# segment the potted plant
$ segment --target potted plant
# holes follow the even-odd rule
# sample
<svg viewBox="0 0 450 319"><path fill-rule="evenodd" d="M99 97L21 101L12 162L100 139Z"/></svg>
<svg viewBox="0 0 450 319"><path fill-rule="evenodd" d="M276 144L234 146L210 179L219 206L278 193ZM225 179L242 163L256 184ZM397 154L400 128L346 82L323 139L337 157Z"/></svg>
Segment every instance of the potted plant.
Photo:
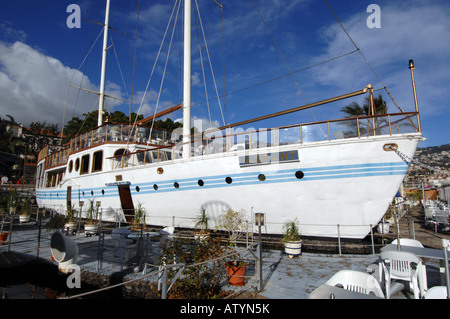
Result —
<svg viewBox="0 0 450 319"><path fill-rule="evenodd" d="M74 232L76 230L77 224L74 218L75 209L72 207L68 207L67 210L66 222L64 226L64 229L69 231L67 232L71 233Z"/></svg>
<svg viewBox="0 0 450 319"><path fill-rule="evenodd" d="M28 223L30 219L31 213L31 203L29 198L26 198L24 202L23 201L21 209L21 213L19 216L19 221L21 224L24 223Z"/></svg>
<svg viewBox="0 0 450 319"><path fill-rule="evenodd" d="M94 207L94 200L89 200L89 206L87 210L86 215L87 221L84 226L86 236L91 235L96 235L98 232L98 225L97 221L98 213L98 207Z"/></svg>
<svg viewBox="0 0 450 319"><path fill-rule="evenodd" d="M285 252L291 259L295 256L299 256L301 253L302 242L300 232L299 225L297 219L292 220L294 221L290 221L283 225L283 229L284 233L283 240L285 248Z"/></svg>
<svg viewBox="0 0 450 319"><path fill-rule="evenodd" d="M230 285L237 286L241 286L245 285L245 278L246 268L248 265L248 263L244 261L237 260L233 260L225 263L226 268L227 272L228 282Z"/></svg>
<svg viewBox="0 0 450 319"><path fill-rule="evenodd" d="M206 214L206 209L202 208L200 213L195 219L195 227L194 231L195 233L194 235L195 239L204 240L209 237L208 224L208 218Z"/></svg>
<svg viewBox="0 0 450 319"><path fill-rule="evenodd" d="M218 224L218 228L225 230L228 234L228 238L227 243L229 244L233 244L233 242L236 247L237 242L244 234L246 223L243 209L240 211L235 211L230 209L225 212L219 216ZM241 261L236 259L225 263L226 269L227 269L228 283L235 286L243 286L245 283L245 277L246 268L248 264L244 261Z"/></svg>
<svg viewBox="0 0 450 319"><path fill-rule="evenodd" d="M136 208L135 214L133 218L132 228L140 230L140 226L143 225L144 229L146 225L146 220L145 222L146 217L146 213L145 209L141 203L138 203L137 210Z"/></svg>
<svg viewBox="0 0 450 319"><path fill-rule="evenodd" d="M228 233L228 237L227 244L233 243L236 245L239 239L244 236L246 228L245 212L243 210L239 211L234 211L230 209L223 213L219 217L218 224L217 228L224 230Z"/></svg>
<svg viewBox="0 0 450 319"><path fill-rule="evenodd" d="M67 221L66 217L60 214L56 213L46 222L45 229L46 227L47 231L58 230L62 229L65 225Z"/></svg>

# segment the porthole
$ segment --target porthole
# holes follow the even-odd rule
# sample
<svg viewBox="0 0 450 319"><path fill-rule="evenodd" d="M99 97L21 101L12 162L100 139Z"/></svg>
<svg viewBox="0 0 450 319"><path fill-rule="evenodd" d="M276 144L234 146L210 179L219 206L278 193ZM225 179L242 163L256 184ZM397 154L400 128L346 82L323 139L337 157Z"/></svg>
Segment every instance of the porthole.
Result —
<svg viewBox="0 0 450 319"><path fill-rule="evenodd" d="M174 188L178 189L179 187L179 183L177 182L174 183Z"/></svg>
<svg viewBox="0 0 450 319"><path fill-rule="evenodd" d="M200 179L199 181L198 179L198 185L200 186L204 186L204 181Z"/></svg>
<svg viewBox="0 0 450 319"><path fill-rule="evenodd" d="M258 176L258 180L262 182L265 181L266 177L264 174L259 174Z"/></svg>
<svg viewBox="0 0 450 319"><path fill-rule="evenodd" d="M68 168L68 172L71 173L73 169L73 160L70 160Z"/></svg>
<svg viewBox="0 0 450 319"><path fill-rule="evenodd" d="M154 190L158 190L158 188L157 184L154 184L153 186Z"/></svg>
<svg viewBox="0 0 450 319"><path fill-rule="evenodd" d="M102 188L101 194L102 193L103 196L105 194L105 192Z"/></svg>
<svg viewBox="0 0 450 319"><path fill-rule="evenodd" d="M158 167L160 168L157 168L157 173L159 174L163 174L164 171L162 167Z"/></svg>
<svg viewBox="0 0 450 319"><path fill-rule="evenodd" d="M78 157L75 161L75 171L78 171L80 166L80 160Z"/></svg>
<svg viewBox="0 0 450 319"><path fill-rule="evenodd" d="M136 186L136 192L139 192L140 191L140 187L138 186Z"/></svg>
<svg viewBox="0 0 450 319"><path fill-rule="evenodd" d="M91 196L95 195L94 194L94 193L91 189Z"/></svg>
<svg viewBox="0 0 450 319"><path fill-rule="evenodd" d="M82 196L85 196L84 190L82 193Z"/></svg>
<svg viewBox="0 0 450 319"><path fill-rule="evenodd" d="M231 184L232 182L232 178L230 177L226 177L225 180L227 184Z"/></svg>
<svg viewBox="0 0 450 319"><path fill-rule="evenodd" d="M295 173L295 177L298 179L302 179L304 177L304 173L302 171L298 171Z"/></svg>

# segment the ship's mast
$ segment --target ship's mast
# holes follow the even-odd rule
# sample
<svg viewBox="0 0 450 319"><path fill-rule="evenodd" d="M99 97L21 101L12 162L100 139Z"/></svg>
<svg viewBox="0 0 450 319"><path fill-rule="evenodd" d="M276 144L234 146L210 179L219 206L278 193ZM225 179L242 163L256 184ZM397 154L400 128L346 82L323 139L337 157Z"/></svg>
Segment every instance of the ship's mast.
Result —
<svg viewBox="0 0 450 319"><path fill-rule="evenodd" d="M104 93L105 85L106 63L106 56L108 48L107 45L108 40L109 20L110 0L107 0L106 7L105 18L103 43L102 60L101 72L100 91L99 101L98 120L98 126L101 126L103 123L103 115L104 99L105 95Z"/></svg>
<svg viewBox="0 0 450 319"><path fill-rule="evenodd" d="M183 158L190 158L190 147L191 135L190 131L191 123L191 109L190 111L191 105L191 0L185 0L184 17L184 74L183 79L184 83L183 88L183 152Z"/></svg>

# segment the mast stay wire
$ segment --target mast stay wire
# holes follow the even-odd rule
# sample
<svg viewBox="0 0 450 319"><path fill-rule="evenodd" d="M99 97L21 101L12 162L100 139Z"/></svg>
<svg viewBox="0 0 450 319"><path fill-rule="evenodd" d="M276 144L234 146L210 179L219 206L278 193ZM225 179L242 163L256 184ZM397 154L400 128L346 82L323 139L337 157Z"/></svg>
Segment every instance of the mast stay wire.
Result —
<svg viewBox="0 0 450 319"><path fill-rule="evenodd" d="M168 32L173 16L178 3L178 5L177 16L179 11L181 1L176 0L174 6L172 10L171 15L165 30L164 35L162 40L152 68L152 70L147 83L146 87L142 96L140 104L138 109L137 114L139 114L144 103L145 98L147 93L158 61ZM152 121L152 125L150 131L150 137L153 127L154 122L155 120L155 116ZM137 117L137 115L133 124L133 128L136 125ZM156 115L156 107L155 110L154 114ZM173 32L172 35L173 37Z"/></svg>
<svg viewBox="0 0 450 319"><path fill-rule="evenodd" d="M206 100L208 112L209 122L209 123L212 128L211 114L210 110L210 106L209 102L210 100L208 96L208 92L206 83L206 79L204 67L202 50L200 42L200 38L198 30L198 20L196 15L194 15L196 24L197 34L198 45L200 60L201 67L202 71L204 87Z"/></svg>
<svg viewBox="0 0 450 319"><path fill-rule="evenodd" d="M66 111L68 97L69 93L69 89L74 78L77 72L79 72L81 68L86 61L101 35L102 35L103 31L103 28L99 33L97 37L89 49L86 55L80 64L80 65L76 71L74 71L71 79L69 82L67 87L63 114L61 134L63 135L64 131L64 127ZM77 105L81 89L78 89L78 91L76 99L74 105L74 109L72 113L72 117L74 113L76 105ZM80 80L80 88L81 86L85 76L85 72L82 72L82 76ZM61 138L60 143L62 143L62 139ZM86 69L86 64L85 67Z"/></svg>
<svg viewBox="0 0 450 319"><path fill-rule="evenodd" d="M252 0L257 12L261 19L274 44L286 67L290 76L291 76L298 90L306 104L309 104L295 77L293 72L292 71L275 39L269 28L260 11L257 5L256 4L255 0ZM316 122L317 122L317 118L316 118L314 113L310 108L309 110L310 112ZM326 135L323 131L321 127L319 125L319 128L323 136L325 137Z"/></svg>
<svg viewBox="0 0 450 319"><path fill-rule="evenodd" d="M375 70L374 68L365 56L362 51L356 44L336 14L327 1L328 0L324 0L325 3L347 36L352 43L355 48L359 53L364 60L368 65L374 74L383 86L384 89L398 109L403 113L405 113L404 112L390 92L384 82Z"/></svg>
<svg viewBox="0 0 450 319"><path fill-rule="evenodd" d="M197 0L195 0L200 26L202 33L206 51L208 58L209 63L213 81L216 93L216 95L218 99L219 107L224 125L225 125L225 120L219 96L213 68L207 43L201 18ZM209 105L208 103L208 107L209 109ZM203 69L203 64L202 67Z"/></svg>

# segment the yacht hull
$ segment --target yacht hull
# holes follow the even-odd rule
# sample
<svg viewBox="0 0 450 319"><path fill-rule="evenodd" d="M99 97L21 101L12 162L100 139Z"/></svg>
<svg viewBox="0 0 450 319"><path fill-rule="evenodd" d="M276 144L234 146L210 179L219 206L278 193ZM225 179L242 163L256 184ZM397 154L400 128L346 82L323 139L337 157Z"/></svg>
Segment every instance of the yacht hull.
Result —
<svg viewBox="0 0 450 319"><path fill-rule="evenodd" d="M368 235L372 227L376 226L387 210L402 182L409 165L393 151L382 147L387 144L396 144L401 152L411 158L422 135L418 133L393 136L373 137L328 141L305 144L293 144L269 148L213 154L94 173L66 179L57 187L36 189L38 206L65 212L68 201L76 208L80 209L80 201L84 203L93 200L100 203L102 219L112 221L123 220L124 190L134 206L141 204L146 211L146 223L152 225L194 228L194 219L202 208L206 209L210 227L215 227L220 214L228 209L244 210L248 219L249 232L253 227L252 219L255 212L265 213L265 232L280 235L284 223L297 218L303 236L361 239Z"/></svg>

